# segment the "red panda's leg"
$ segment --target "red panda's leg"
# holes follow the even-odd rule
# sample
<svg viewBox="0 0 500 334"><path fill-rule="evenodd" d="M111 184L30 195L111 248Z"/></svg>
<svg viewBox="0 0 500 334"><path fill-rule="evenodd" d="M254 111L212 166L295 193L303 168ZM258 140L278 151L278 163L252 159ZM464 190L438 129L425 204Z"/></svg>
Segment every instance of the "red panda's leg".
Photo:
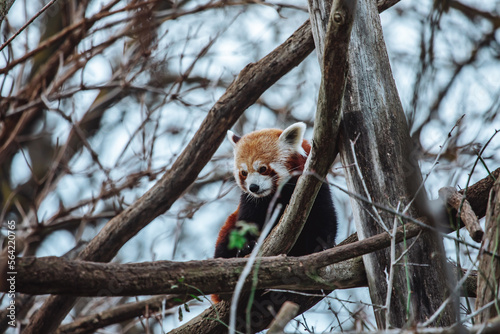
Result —
<svg viewBox="0 0 500 334"><path fill-rule="evenodd" d="M220 231L216 242L215 253L214 258L226 258L235 257L228 251L229 235L230 233L235 227L238 215L238 210L237 210L229 216Z"/></svg>

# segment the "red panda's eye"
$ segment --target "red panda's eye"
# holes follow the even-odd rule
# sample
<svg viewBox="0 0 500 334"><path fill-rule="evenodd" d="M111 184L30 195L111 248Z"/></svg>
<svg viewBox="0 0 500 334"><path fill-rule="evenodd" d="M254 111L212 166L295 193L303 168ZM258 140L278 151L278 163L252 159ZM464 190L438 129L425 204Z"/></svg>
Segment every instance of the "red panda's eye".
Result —
<svg viewBox="0 0 500 334"><path fill-rule="evenodd" d="M248 173L246 171L242 170L241 173L242 176L246 177Z"/></svg>
<svg viewBox="0 0 500 334"><path fill-rule="evenodd" d="M263 166L259 168L259 173L262 174L266 172L267 170L268 169L264 166Z"/></svg>

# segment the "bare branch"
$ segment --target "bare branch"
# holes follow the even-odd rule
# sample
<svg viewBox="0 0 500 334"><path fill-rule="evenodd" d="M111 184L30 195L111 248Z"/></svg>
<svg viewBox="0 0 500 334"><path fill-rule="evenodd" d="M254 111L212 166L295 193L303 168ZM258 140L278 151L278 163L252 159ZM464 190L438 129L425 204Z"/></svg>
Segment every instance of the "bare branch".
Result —
<svg viewBox="0 0 500 334"><path fill-rule="evenodd" d="M200 294L201 288L203 294L232 292L243 268L248 261L246 258L216 259L183 262L169 261L159 261L128 264L73 261L58 257L47 257L41 258L26 257L18 259L17 268L18 275L16 283L17 291L29 294L57 294L79 296L97 296L101 295L124 296L159 294ZM297 257L276 256L259 258L259 277L258 288L309 289L331 289L338 285L331 274L337 271L335 267L329 268L325 267L388 247L391 243L392 236L384 232L366 239L305 256ZM423 231L425 227L408 222L404 227L399 227L394 237L396 243L414 237ZM7 291L9 287L2 283L0 290ZM321 274L328 274L330 282L322 278ZM252 279L251 277L246 279L247 289Z"/></svg>
<svg viewBox="0 0 500 334"><path fill-rule="evenodd" d="M307 160L303 175L299 179L289 204L279 223L272 232L263 248L263 255L272 255L286 253L293 247L306 221L317 194L338 152L336 142L341 116L343 96L347 77L347 57L351 30L354 19L354 13L356 6L356 1L335 1L332 7L332 13L328 28L324 61L322 65L323 72L318 101L311 152Z"/></svg>
<svg viewBox="0 0 500 334"><path fill-rule="evenodd" d="M107 224L80 255L80 259L90 261L101 261L106 262L112 259L123 244L131 238L153 219L167 210L196 178L198 174L209 160L224 138L228 129L233 125L246 108L256 101L259 96L270 86L304 59L312 51L312 39L308 25L304 25L284 43L257 63L247 65L219 100L210 111L192 140L177 159L168 172L151 189L132 205L123 212L111 220ZM33 318L25 331L31 334L35 328L46 333L54 330L68 311L75 301L75 297L51 296Z"/></svg>
<svg viewBox="0 0 500 334"><path fill-rule="evenodd" d="M98 313L76 319L74 322L63 325L56 331L57 334L70 333L77 333L81 334L86 333L92 333L101 328L137 317L154 313L160 313L163 307L167 310L183 303L182 296L175 295L171 296L156 296L140 302L124 304L108 310Z"/></svg>
<svg viewBox="0 0 500 334"><path fill-rule="evenodd" d="M48 3L40 10L29 20L12 36L0 46L0 51L1 51L25 29L29 25L39 16L44 12L52 5L58 0L52 0ZM9 4L11 5L4 3L2 0L2 7L5 5L8 7L12 6L13 1ZM3 9L2 9L2 13L0 21L0 24L4 16L3 14Z"/></svg>
<svg viewBox="0 0 500 334"><path fill-rule="evenodd" d="M466 200L464 195L460 195L458 191L451 187L447 187L439 189L439 195L441 199L445 202L452 208L458 212L457 215L460 215L460 220L466 227L472 239L477 242L481 242L484 232L479 224L478 218L477 217L468 201Z"/></svg>
<svg viewBox="0 0 500 334"><path fill-rule="evenodd" d="M284 333L284 329L287 324L296 316L299 310L299 305L288 301L285 302L276 316L275 320L271 324L267 333L270 334L279 334Z"/></svg>

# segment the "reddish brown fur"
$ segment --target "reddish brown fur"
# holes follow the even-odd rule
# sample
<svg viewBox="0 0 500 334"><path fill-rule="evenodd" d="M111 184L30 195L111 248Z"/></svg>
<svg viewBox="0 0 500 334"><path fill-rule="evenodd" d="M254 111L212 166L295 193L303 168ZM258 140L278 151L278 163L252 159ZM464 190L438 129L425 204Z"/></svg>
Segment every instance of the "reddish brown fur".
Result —
<svg viewBox="0 0 500 334"><path fill-rule="evenodd" d="M249 171L253 171L252 163L257 160L260 160L263 164L268 164L276 160L276 158L279 154L278 139L283 131L278 129L267 129L259 131L253 132L242 137L238 143L238 147L236 159L237 163L244 162L248 165ZM239 168L239 166L235 166L235 168Z"/></svg>
<svg viewBox="0 0 500 334"><path fill-rule="evenodd" d="M237 219L239 208L238 206L238 209L230 215L227 219L225 223L219 232L217 240L217 244L219 244L228 237L228 235L235 226Z"/></svg>
<svg viewBox="0 0 500 334"><path fill-rule="evenodd" d="M278 140L283 131L279 129L264 129L266 130L257 131L250 133L242 137L238 143L238 149L236 159L236 164L235 168L239 168L239 163L246 163L250 173L254 171L252 164L254 161L258 160L267 165L276 161L276 159L279 155L279 149ZM307 157L305 157L299 154L295 154L287 159L286 165L289 171L302 171ZM309 143L304 139L302 145L302 147L308 156L311 148ZM243 181L242 175L240 174L241 181Z"/></svg>
<svg viewBox="0 0 500 334"><path fill-rule="evenodd" d="M294 154L296 155L291 156L287 162L287 167L289 171L297 171L302 172L304 168L307 157L309 154L311 149L311 145L309 144L307 140L304 139L302 143L302 147L306 153L306 157L299 154Z"/></svg>
<svg viewBox="0 0 500 334"><path fill-rule="evenodd" d="M230 233L234 228L237 221L239 206L238 209L229 216L219 232L216 244L220 244L221 243L228 238ZM211 297L213 303L217 303L221 301L221 300L220 296L216 294L212 294Z"/></svg>

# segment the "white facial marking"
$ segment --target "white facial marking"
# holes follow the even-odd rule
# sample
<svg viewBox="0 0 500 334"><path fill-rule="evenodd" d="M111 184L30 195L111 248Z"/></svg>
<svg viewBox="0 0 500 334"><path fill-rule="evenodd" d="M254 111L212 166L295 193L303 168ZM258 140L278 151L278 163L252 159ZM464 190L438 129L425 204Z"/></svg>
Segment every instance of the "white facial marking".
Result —
<svg viewBox="0 0 500 334"><path fill-rule="evenodd" d="M255 197L264 197L269 195L273 190L273 185L272 178L268 175L262 175L257 172L253 172L248 175L245 181L245 188L248 193Z"/></svg>
<svg viewBox="0 0 500 334"><path fill-rule="evenodd" d="M252 165L253 169L257 171L258 171L260 166L262 165L260 161L259 160L255 161Z"/></svg>
<svg viewBox="0 0 500 334"><path fill-rule="evenodd" d="M270 167L277 173L278 177L278 185L281 185L284 181L285 183L290 175L290 174L287 168L281 163L273 162L274 163L270 163Z"/></svg>

